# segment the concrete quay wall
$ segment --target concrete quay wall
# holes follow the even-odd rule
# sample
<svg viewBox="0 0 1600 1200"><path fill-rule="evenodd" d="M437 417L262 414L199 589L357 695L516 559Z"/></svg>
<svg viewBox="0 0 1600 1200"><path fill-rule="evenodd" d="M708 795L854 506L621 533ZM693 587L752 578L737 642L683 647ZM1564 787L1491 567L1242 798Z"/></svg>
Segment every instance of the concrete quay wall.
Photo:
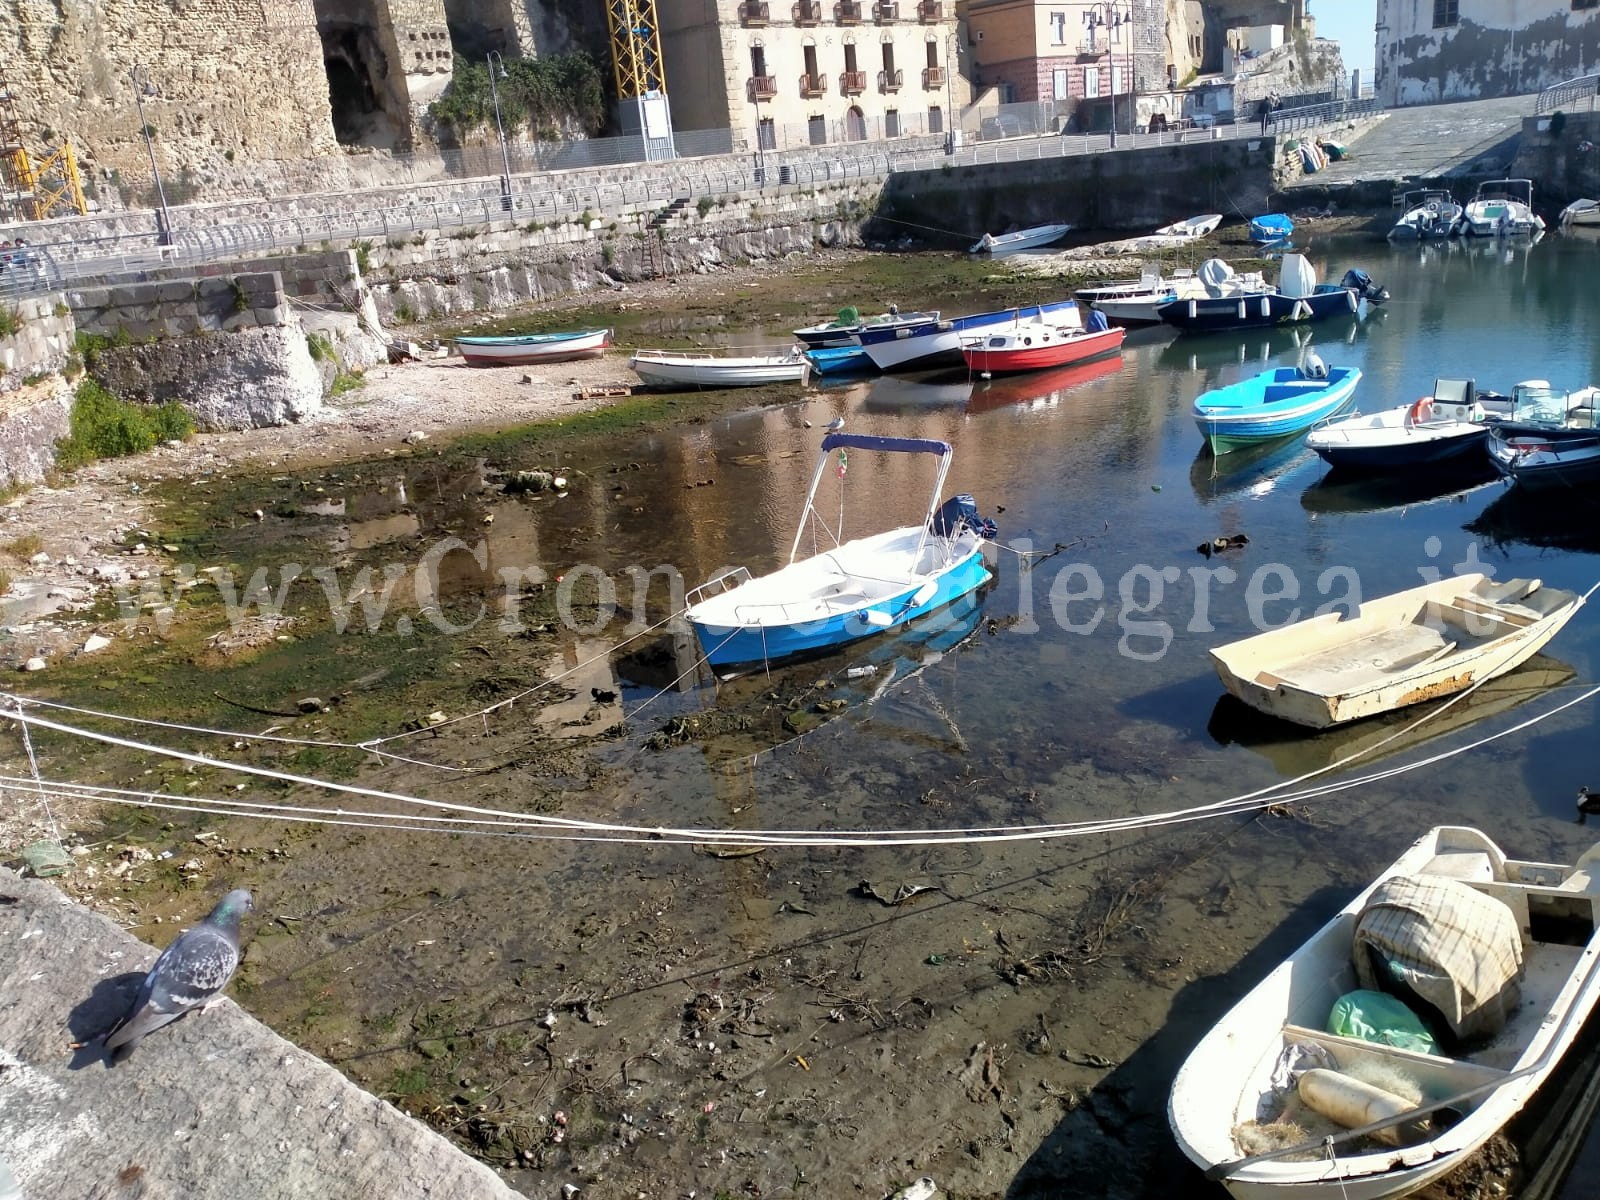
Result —
<svg viewBox="0 0 1600 1200"><path fill-rule="evenodd" d="M55 293L21 300L13 306L4 306L17 326L16 332L0 336L0 395L19 387L24 379L53 372L59 369L73 350L76 324L62 294Z"/></svg>

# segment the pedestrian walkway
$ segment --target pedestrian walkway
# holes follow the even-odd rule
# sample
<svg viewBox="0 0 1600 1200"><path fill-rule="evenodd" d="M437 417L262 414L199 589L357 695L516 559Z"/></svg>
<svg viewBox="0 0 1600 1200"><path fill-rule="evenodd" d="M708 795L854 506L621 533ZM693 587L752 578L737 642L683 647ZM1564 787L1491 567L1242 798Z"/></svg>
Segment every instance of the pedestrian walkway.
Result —
<svg viewBox="0 0 1600 1200"><path fill-rule="evenodd" d="M1514 157L1523 119L1534 114L1536 94L1504 98L1412 107L1388 110L1386 118L1350 145L1353 156L1289 183L1288 188L1310 187L1325 189L1377 181L1411 182L1456 176L1485 177L1508 171Z"/></svg>

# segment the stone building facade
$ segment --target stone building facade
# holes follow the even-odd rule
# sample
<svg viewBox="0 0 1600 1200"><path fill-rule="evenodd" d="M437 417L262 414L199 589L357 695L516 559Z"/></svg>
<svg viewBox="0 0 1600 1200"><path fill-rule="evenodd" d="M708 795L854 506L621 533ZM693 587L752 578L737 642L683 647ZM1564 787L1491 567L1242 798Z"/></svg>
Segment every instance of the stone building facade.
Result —
<svg viewBox="0 0 1600 1200"><path fill-rule="evenodd" d="M1591 0L1377 0L1376 88L1380 102L1389 107L1530 93L1600 68L1600 5Z"/></svg>
<svg viewBox="0 0 1600 1200"><path fill-rule="evenodd" d="M663 61L676 129L733 129L735 148L748 149L875 139L945 131L969 95L960 74L954 7L945 0L655 0L662 29Z"/></svg>

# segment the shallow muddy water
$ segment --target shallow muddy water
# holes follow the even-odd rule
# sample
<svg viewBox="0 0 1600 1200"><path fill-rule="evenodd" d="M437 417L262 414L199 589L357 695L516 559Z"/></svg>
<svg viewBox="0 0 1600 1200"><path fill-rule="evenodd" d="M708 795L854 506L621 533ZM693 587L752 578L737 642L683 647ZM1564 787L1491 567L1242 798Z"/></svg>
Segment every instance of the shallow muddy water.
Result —
<svg viewBox="0 0 1600 1200"><path fill-rule="evenodd" d="M285 483L267 521L216 534L218 553L247 567L269 564L277 536L351 595L359 566L400 565L406 602L345 633L270 646L256 659L207 665L207 688L292 702L294 687L349 693L316 727L345 739L386 734L436 709L457 717L568 671L551 693L396 744L421 759L487 768L465 777L399 763L362 771L365 785L491 808L654 826L760 829L942 829L1149 816L1149 829L1073 839L869 849L773 849L734 858L706 848L224 824L238 856L207 869L257 888L259 922L238 993L252 1011L494 1162L532 1196L578 1182L586 1195L880 1195L924 1173L962 1197L1219 1195L1184 1163L1165 1128L1165 1092L1185 1053L1228 1005L1432 823L1478 824L1517 857L1566 862L1591 844L1571 799L1594 766L1591 704L1430 766L1251 817L1157 820L1363 756L1328 780L1452 750L1552 708L1592 680L1600 634L1585 611L1528 668L1394 741L1417 714L1308 737L1224 704L1206 650L1320 605L1387 593L1465 564L1582 591L1600 577L1595 498L1573 494L1559 514L1522 505L1484 476L1438 487L1341 483L1301 443L1209 458L1188 414L1197 393L1296 359L1304 339L1289 332L1183 338L1143 330L1116 360L1022 379L882 378L822 388L687 424L570 447L523 439ZM736 563L767 571L787 557L824 426L839 416L853 432L948 439L956 449L946 492L970 492L1001 532L982 603L835 657L718 685L662 631L604 651L670 614L687 588ZM1600 379L1600 301L1579 282L1600 264L1595 244L1551 237L1532 249L1407 247L1350 237L1308 247L1324 277L1360 264L1395 296L1382 310L1315 328L1310 344L1331 364L1363 370L1357 402L1368 411L1417 398L1442 374L1502 390L1532 375L1572 388ZM920 518L929 501L926 468L852 453L843 480L831 463L818 502L845 537ZM493 473L539 467L570 476L564 491L500 497ZM550 630L564 588L586 628ZM1205 558L1196 545L1236 533L1248 544ZM314 583L298 596L310 627L321 592ZM715 338L767 337L730 319ZM199 788L233 787L232 775L202 771ZM166 908L204 907L175 887Z"/></svg>

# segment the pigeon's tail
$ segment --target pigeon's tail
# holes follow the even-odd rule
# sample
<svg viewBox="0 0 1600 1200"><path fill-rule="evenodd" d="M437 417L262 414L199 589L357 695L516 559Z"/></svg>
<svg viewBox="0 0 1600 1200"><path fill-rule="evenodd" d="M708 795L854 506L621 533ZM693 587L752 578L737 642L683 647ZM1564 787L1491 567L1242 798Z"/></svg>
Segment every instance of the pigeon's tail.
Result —
<svg viewBox="0 0 1600 1200"><path fill-rule="evenodd" d="M176 1019L177 1014L162 1013L147 1007L134 1013L106 1034L104 1044L113 1065L120 1063L130 1056L144 1036Z"/></svg>

